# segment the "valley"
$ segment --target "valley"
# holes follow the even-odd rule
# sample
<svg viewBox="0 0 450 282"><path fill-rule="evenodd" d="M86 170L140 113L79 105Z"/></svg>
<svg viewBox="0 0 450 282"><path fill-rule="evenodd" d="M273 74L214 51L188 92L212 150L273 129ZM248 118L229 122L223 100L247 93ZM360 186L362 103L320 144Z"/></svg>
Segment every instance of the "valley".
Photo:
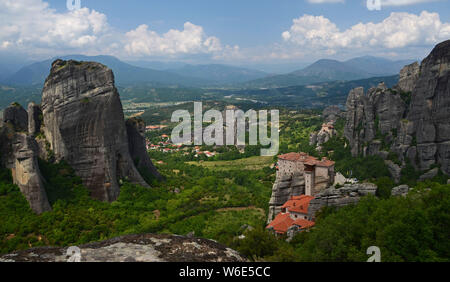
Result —
<svg viewBox="0 0 450 282"><path fill-rule="evenodd" d="M114 241L119 235L134 239L133 234L181 235L184 241L194 237L213 240L238 252L249 261L351 262L367 260L365 250L374 243L382 249L384 261L448 261L450 249L448 239L450 197L448 169L446 103L448 88L449 69L446 63L450 57L450 42L446 41L437 46L423 62L422 73L412 64L398 74L375 76L349 74L342 71L342 64L333 62L342 77L320 74L317 81L309 77L321 62L301 73L308 83L272 83L268 76L268 88L242 86L241 82L205 85L197 82L204 73L187 84L172 85L168 75L165 82L130 82L122 77L133 77L137 67L123 66L111 58L96 58L114 63L111 67L97 62L66 60L54 60L44 85L4 86L0 89L4 116L0 134L2 167L0 173L0 251L1 255L43 246L64 247ZM267 157L260 156L261 144L246 147L231 146L172 144L169 137L176 124L170 121L173 112L181 109L193 112L193 101L203 101L203 110L216 109L222 112L230 108L246 110L277 109L280 120L279 154ZM268 224L276 214L290 215L279 210L286 200L297 200L304 194L317 199L314 214L307 210L310 226L292 235L270 231ZM281 168L282 161L300 157L303 176ZM319 173L325 165L329 179L312 176L317 185L307 184L307 173ZM430 108L423 110L422 93L429 96ZM126 71L118 71L117 87L113 71L115 62ZM335 172L343 177L344 183L334 182ZM423 128L428 132L438 132L433 136L422 136ZM418 127L404 128L409 122L416 123ZM426 90L424 85L438 85ZM407 154L414 147L416 155ZM440 73L433 72L439 64ZM256 72L249 75L266 75Z"/></svg>

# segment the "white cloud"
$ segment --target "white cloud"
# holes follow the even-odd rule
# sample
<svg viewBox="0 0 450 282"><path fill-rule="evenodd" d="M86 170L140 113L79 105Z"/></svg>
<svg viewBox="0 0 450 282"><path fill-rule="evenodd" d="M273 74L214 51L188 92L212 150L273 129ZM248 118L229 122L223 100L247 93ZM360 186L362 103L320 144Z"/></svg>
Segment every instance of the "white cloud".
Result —
<svg viewBox="0 0 450 282"><path fill-rule="evenodd" d="M221 52L222 48L219 38L212 36L208 37L201 26L195 25L189 22L185 22L183 30L170 29L167 33L161 35L154 31L150 30L147 25L141 25L134 30L132 30L126 33L127 44L125 45L125 49L130 55L141 56L156 56L165 55L188 54L211 53Z"/></svg>
<svg viewBox="0 0 450 282"><path fill-rule="evenodd" d="M36 57L43 58L57 54L69 54L77 53L89 55L104 54L121 57L162 56L179 56L195 54L210 54L214 56L225 58L227 54L232 54L233 47L223 46L218 38L214 36L206 36L203 27L188 22L184 24L183 30L172 29L161 35L149 29L148 25L140 25L136 29L126 32L119 32L108 25L107 16L97 11L86 8L70 11L58 12L50 7L48 3L42 0L0 0L0 52L17 52Z"/></svg>
<svg viewBox="0 0 450 282"><path fill-rule="evenodd" d="M321 49L329 52L333 52L340 49L362 49L364 50L405 48L403 47L432 45L446 39L450 38L450 23L442 23L438 14L424 11L419 15L404 13L391 13L389 17L378 23L359 23L347 29L342 31L332 22L328 19L322 16L305 15L297 19L293 19L293 24L289 30L282 33L282 37L285 42L289 42L297 46L301 46L305 49L316 50Z"/></svg>
<svg viewBox="0 0 450 282"><path fill-rule="evenodd" d="M69 48L86 48L90 46L95 46L102 35L108 28L106 15L93 10L85 8L64 13L58 13L54 10L49 8L48 3L40 0L0 0L0 40L4 49L9 49L39 52L45 49L49 52Z"/></svg>
<svg viewBox="0 0 450 282"><path fill-rule="evenodd" d="M434 2L439 1L441 0L380 0L381 5L384 6L404 6L416 4Z"/></svg>

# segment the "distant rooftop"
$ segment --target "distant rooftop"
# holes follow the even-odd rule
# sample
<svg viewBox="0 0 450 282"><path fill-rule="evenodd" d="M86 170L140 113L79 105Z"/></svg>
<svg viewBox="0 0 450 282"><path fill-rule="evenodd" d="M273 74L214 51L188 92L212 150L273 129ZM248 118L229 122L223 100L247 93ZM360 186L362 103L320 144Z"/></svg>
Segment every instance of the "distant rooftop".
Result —
<svg viewBox="0 0 450 282"><path fill-rule="evenodd" d="M335 162L330 160L326 158L322 158L322 160L319 160L318 158L311 156L306 153L302 152L298 153L294 152L291 152L286 154L280 155L279 154L278 159L296 162L300 161L308 165L313 166L330 167L335 165Z"/></svg>

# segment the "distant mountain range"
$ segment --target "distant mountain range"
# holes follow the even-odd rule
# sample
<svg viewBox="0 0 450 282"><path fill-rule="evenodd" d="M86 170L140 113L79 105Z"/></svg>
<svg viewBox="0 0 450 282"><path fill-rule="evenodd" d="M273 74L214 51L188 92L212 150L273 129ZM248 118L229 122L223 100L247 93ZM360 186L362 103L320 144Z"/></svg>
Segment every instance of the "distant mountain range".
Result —
<svg viewBox="0 0 450 282"><path fill-rule="evenodd" d="M96 61L106 65L114 71L117 84L121 86L142 84L157 87L170 87L174 86L185 87L219 87L248 88L274 88L305 85L316 83L335 81L347 81L398 74L403 66L414 61L411 60L393 61L381 58L368 56L355 58L342 62L336 60L322 59L302 69L285 74L273 75L255 69L218 64L191 65L180 62L136 61L127 63L111 56L98 56L68 55L34 63L24 66L12 75L2 70L8 66L0 64L0 83L5 85L24 86L43 84L49 72L51 63L57 58L67 60L72 59L82 61Z"/></svg>
<svg viewBox="0 0 450 282"><path fill-rule="evenodd" d="M393 61L381 58L369 56L365 56L348 60L343 62L335 60L323 59L319 60L303 69L286 74L272 76L243 83L241 86L247 88L273 88L306 85L314 83L337 81L348 81L376 77L394 75L398 74L402 67L415 61L409 60Z"/></svg>
<svg viewBox="0 0 450 282"><path fill-rule="evenodd" d="M31 64L22 68L16 73L4 80L4 83L10 85L26 85L43 84L50 71L51 64L56 58L60 58L64 60L93 61L99 62L109 67L114 71L116 82L120 84L147 83L157 86L160 85L174 85L195 86L199 86L210 83L209 81L197 78L180 75L173 73L134 66L127 63L123 62L116 58L111 56L96 56L70 55L66 56L57 57L47 60Z"/></svg>
<svg viewBox="0 0 450 282"><path fill-rule="evenodd" d="M12 85L18 85L22 86L27 85L43 84L49 72L52 63L56 58L60 58L64 60L93 61L99 62L111 68L114 72L117 84L121 85L134 84L149 84L155 86L181 86L190 87L211 86L238 83L267 76L267 73L259 71L237 67L216 64L206 65L189 65L181 63L177 63L145 62L138 64L139 66L124 62L112 56L97 56L69 55L65 56L57 57L25 66L15 73L7 77L3 77L3 84ZM154 66L160 69L154 69L142 66ZM173 69L160 70L169 66Z"/></svg>
<svg viewBox="0 0 450 282"><path fill-rule="evenodd" d="M174 69L168 69L167 71L181 75L189 75L196 78L203 79L208 79L218 83L232 84L266 77L269 75L264 72L251 69L218 64L210 64L206 65L186 65L180 68Z"/></svg>

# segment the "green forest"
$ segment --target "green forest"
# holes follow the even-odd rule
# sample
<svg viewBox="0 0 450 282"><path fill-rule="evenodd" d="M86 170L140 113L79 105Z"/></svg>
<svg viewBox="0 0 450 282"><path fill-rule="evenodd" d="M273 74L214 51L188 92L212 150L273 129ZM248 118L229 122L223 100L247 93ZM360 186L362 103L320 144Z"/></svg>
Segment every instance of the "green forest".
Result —
<svg viewBox="0 0 450 282"><path fill-rule="evenodd" d="M150 180L152 188L146 188L121 181L121 192L118 200L112 203L99 202L90 198L89 192L67 163L51 163L40 160L41 171L46 181L45 186L53 210L39 215L33 213L17 186L12 184L11 173L7 170L0 170L0 254L41 246L70 246L103 240L125 234L152 233L190 234L216 240L240 252L252 261L367 261L366 249L370 246L380 246L383 261L449 261L450 249L448 238L450 231L450 185L446 185L447 177L440 175L426 182L417 182L405 176L401 181L415 187L407 197L390 197L390 190L395 186L382 160L374 157L362 158L352 158L342 136L343 121L336 123L339 135L323 145L323 153L317 153L309 143L309 134L319 128L323 121L318 111L291 112L284 109L281 113L280 152L304 151L317 156L327 156L337 162L336 169L346 175L350 170L353 177L374 182L378 185L377 197L371 196L366 197L356 205L335 210L330 208L320 211L315 227L308 232L301 232L288 243L283 237L277 237L265 230L270 195L275 176L275 170L270 168L277 158L259 158L259 146L248 147L243 154L231 146L217 149L222 153L210 159L194 159L192 154L151 152L150 156L159 170L167 178L165 182ZM417 173L412 170L404 173L411 176Z"/></svg>

